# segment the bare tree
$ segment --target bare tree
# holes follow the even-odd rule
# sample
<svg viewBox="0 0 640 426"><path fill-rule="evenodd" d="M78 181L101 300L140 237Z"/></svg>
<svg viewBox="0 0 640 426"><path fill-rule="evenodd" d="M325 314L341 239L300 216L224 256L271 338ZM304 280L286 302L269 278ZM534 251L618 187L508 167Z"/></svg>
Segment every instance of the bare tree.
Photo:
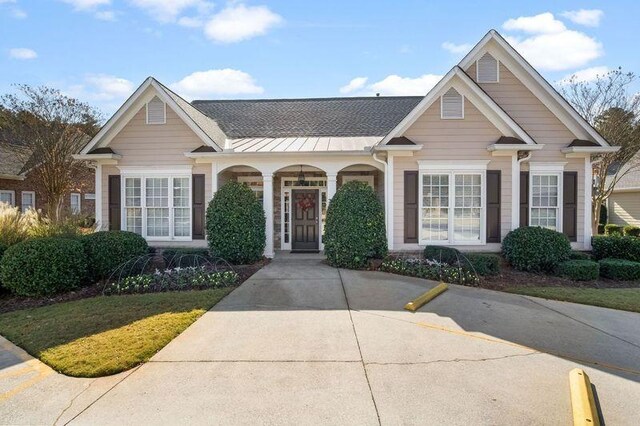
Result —
<svg viewBox="0 0 640 426"><path fill-rule="evenodd" d="M579 81L574 75L562 88L562 93L578 112L613 146L620 146L620 151L594 156L592 200L592 227L594 234L597 233L601 207L620 180L628 173L640 169L640 100L639 93L630 93L630 87L636 80L636 74L622 72L620 68L599 76L592 82Z"/></svg>
<svg viewBox="0 0 640 426"><path fill-rule="evenodd" d="M52 219L57 220L61 218L64 196L73 187L77 180L87 176L88 170L82 161L75 160L72 155L77 153L99 129L97 124L100 116L98 112L87 104L66 96L56 89L48 87L32 87L28 85L16 85L18 92L0 97L0 136L7 142L23 145L25 169L34 176L47 200L47 215Z"/></svg>

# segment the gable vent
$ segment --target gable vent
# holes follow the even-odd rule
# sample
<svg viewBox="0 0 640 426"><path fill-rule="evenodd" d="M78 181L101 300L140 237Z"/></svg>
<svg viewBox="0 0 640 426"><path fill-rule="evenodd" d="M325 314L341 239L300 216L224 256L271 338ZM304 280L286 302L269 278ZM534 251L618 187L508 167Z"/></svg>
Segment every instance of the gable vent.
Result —
<svg viewBox="0 0 640 426"><path fill-rule="evenodd" d="M499 68L498 61L492 56L488 53L485 53L477 62L476 66L477 72L476 78L478 83L494 83L498 82L499 76Z"/></svg>
<svg viewBox="0 0 640 426"><path fill-rule="evenodd" d="M165 103L161 99L156 96L150 100L147 104L146 108L147 116L147 124L165 124L166 120L166 110Z"/></svg>
<svg viewBox="0 0 640 426"><path fill-rule="evenodd" d="M460 119L464 118L464 97L455 90L454 88L450 88L441 98L441 119Z"/></svg>

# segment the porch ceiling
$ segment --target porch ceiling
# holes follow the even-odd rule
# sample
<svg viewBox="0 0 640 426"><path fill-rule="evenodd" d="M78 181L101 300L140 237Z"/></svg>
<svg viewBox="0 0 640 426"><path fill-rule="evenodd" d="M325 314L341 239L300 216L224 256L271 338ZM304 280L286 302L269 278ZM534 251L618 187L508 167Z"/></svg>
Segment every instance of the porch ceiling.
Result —
<svg viewBox="0 0 640 426"><path fill-rule="evenodd" d="M383 136L375 136L371 137L308 137L264 138L260 137L236 139L231 140L231 146L235 152L324 152L357 151L364 151L369 149L382 140Z"/></svg>

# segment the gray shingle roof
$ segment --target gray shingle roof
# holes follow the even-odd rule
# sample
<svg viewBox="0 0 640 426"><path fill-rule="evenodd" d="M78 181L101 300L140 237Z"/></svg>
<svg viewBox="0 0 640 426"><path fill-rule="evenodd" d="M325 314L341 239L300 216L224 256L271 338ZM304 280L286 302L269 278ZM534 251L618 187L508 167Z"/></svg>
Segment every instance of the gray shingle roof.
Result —
<svg viewBox="0 0 640 426"><path fill-rule="evenodd" d="M23 173L25 165L30 156L28 149L22 146L5 142L0 142L0 175L14 176L17 177Z"/></svg>
<svg viewBox="0 0 640 426"><path fill-rule="evenodd" d="M199 100L191 102L193 106L217 122L228 138L273 137L324 137L384 136L391 130L422 100L422 96L407 96L403 97L366 97L258 100L217 100L213 101Z"/></svg>

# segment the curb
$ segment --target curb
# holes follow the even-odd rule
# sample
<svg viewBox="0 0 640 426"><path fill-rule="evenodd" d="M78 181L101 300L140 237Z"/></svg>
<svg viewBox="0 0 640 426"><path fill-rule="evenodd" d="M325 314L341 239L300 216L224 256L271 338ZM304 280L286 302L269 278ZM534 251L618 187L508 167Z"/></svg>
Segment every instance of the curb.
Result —
<svg viewBox="0 0 640 426"><path fill-rule="evenodd" d="M597 410L591 384L588 375L581 369L576 368L570 371L569 376L571 396L571 401L573 412L573 422L574 426L584 426L588 425L595 426L600 426L600 419Z"/></svg>
<svg viewBox="0 0 640 426"><path fill-rule="evenodd" d="M439 285L428 291L412 301L411 301L404 306L404 309L414 312L427 303L448 289L448 285L444 283L440 283Z"/></svg>

